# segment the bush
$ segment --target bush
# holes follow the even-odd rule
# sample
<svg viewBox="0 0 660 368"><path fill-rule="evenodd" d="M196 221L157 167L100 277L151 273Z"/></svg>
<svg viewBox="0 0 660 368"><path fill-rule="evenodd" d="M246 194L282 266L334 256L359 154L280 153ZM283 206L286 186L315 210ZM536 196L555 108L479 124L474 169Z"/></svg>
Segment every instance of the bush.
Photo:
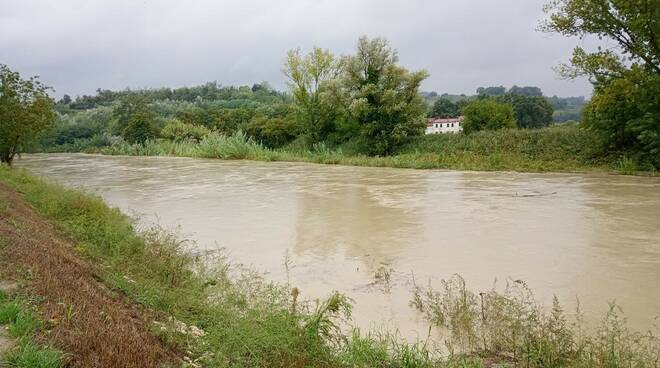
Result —
<svg viewBox="0 0 660 368"><path fill-rule="evenodd" d="M210 130L203 126L195 125L181 122L177 119L172 119L164 126L160 133L160 137L176 142L190 141L199 142L211 132Z"/></svg>
<svg viewBox="0 0 660 368"><path fill-rule="evenodd" d="M241 131L239 131L229 136L217 133L212 133L206 136L199 144L196 148L195 156L206 158L235 159L257 159L265 157L269 154L268 150Z"/></svg>
<svg viewBox="0 0 660 368"><path fill-rule="evenodd" d="M275 118L270 118L263 115L257 115L246 125L246 132L252 137L266 146L272 148L282 147L295 139L300 134L300 126L294 121L289 119L277 117Z"/></svg>
<svg viewBox="0 0 660 368"><path fill-rule="evenodd" d="M656 168L660 168L660 76L634 67L621 78L612 79L596 85L594 96L585 109L584 114L584 125L601 135L604 139L608 150L627 151L639 156L639 161L648 163Z"/></svg>
<svg viewBox="0 0 660 368"><path fill-rule="evenodd" d="M467 134L482 130L495 130L507 128L515 128L517 125L512 105L498 102L492 99L480 99L468 103L464 108L463 113L465 117L463 125L464 133Z"/></svg>
<svg viewBox="0 0 660 368"><path fill-rule="evenodd" d="M143 143L148 140L155 137L155 128L152 114L146 110L141 110L133 113L128 120L127 124L122 131L122 137L127 141L131 143Z"/></svg>

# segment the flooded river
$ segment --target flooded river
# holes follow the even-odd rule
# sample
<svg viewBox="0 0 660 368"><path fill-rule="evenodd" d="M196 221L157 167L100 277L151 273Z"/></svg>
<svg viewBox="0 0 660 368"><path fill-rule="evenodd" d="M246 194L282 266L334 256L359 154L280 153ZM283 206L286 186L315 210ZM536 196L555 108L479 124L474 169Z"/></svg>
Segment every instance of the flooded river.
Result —
<svg viewBox="0 0 660 368"><path fill-rule="evenodd" d="M325 297L336 289L355 300L354 318L357 325L396 328L407 338L426 337L427 326L409 305L412 275L422 285L460 273L473 291L485 290L510 278L526 280L542 303L549 303L554 294L570 309L578 296L586 317L603 316L609 301L616 300L623 308L633 328L646 328L660 312L660 178L570 174L538 174L409 170L403 169L350 167L291 163L274 163L167 158L117 157L73 154L59 155L26 155L16 165L73 187L82 187L100 194L112 205L170 228L178 226L203 249L225 248L230 259L264 273L268 279L290 282L301 289L303 298ZM389 283L376 283L376 274L389 275ZM284 266L284 259L289 258L289 273Z"/></svg>

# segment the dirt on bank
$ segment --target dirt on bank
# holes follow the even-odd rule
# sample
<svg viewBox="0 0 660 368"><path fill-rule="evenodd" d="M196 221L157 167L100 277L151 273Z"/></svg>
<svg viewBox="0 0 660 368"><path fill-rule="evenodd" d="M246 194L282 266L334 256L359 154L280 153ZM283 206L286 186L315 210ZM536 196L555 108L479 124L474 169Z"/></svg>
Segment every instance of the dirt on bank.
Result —
<svg viewBox="0 0 660 368"><path fill-rule="evenodd" d="M98 268L77 256L72 244L7 185L0 183L0 195L6 203L6 209L0 209L0 278L5 283L18 283L18 293L32 296L47 328L37 338L62 350L66 355L67 367L158 367L179 366L181 361L176 352L154 336L150 331L155 316L130 302L126 297L107 288L100 282Z"/></svg>

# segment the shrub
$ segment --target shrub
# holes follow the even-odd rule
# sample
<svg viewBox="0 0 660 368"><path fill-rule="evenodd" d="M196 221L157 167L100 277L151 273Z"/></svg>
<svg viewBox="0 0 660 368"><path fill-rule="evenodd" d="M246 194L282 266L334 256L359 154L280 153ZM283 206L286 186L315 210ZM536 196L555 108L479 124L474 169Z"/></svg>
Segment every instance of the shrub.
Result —
<svg viewBox="0 0 660 368"><path fill-rule="evenodd" d="M199 142L211 132L210 130L203 126L185 123L184 123L177 119L172 119L164 126L160 133L161 137L172 141L179 142L188 141Z"/></svg>
<svg viewBox="0 0 660 368"><path fill-rule="evenodd" d="M636 68L625 73L623 77L609 80L596 85L594 96L585 108L584 115L584 123L586 127L598 133L605 139L606 149L618 151L627 151L639 155L640 160L651 164L656 168L660 168L660 76Z"/></svg>
<svg viewBox="0 0 660 368"><path fill-rule="evenodd" d="M299 125L294 121L290 119L278 117L270 118L263 115L257 115L246 125L246 132L252 137L266 146L271 148L275 148L283 146L291 142L299 135L300 131Z"/></svg>
<svg viewBox="0 0 660 368"><path fill-rule="evenodd" d="M512 105L498 102L492 99L480 99L468 103L465 107L463 111L465 118L463 125L464 132L467 134L482 130L495 130L507 128L515 128L517 125Z"/></svg>
<svg viewBox="0 0 660 368"><path fill-rule="evenodd" d="M270 151L268 150L241 131L238 131L231 135L226 135L214 132L206 136L196 147L196 156L206 158L235 159L256 159L266 157Z"/></svg>
<svg viewBox="0 0 660 368"><path fill-rule="evenodd" d="M142 143L150 139L155 137L155 128L152 114L147 110L140 110L131 114L127 124L122 131L122 137L131 143Z"/></svg>

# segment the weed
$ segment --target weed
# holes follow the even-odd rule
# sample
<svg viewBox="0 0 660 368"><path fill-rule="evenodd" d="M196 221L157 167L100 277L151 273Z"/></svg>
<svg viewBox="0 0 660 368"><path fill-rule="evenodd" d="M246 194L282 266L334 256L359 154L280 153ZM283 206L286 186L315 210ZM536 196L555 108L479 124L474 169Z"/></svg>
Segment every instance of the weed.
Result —
<svg viewBox="0 0 660 368"><path fill-rule="evenodd" d="M0 305L0 325L4 325L9 324L15 322L18 315L21 311L20 305L16 302L6 302L7 297L4 293L0 299L3 302Z"/></svg>
<svg viewBox="0 0 660 368"><path fill-rule="evenodd" d="M618 171L622 174L627 175L634 175L637 170L637 165L633 159L627 156L624 156L618 161L616 166Z"/></svg>
<svg viewBox="0 0 660 368"><path fill-rule="evenodd" d="M646 334L631 332L627 327L621 311L616 305L612 304L600 327L591 334L586 333L579 320L570 324L556 297L550 311L546 312L535 300L531 291L523 281L515 280L508 282L503 292L492 290L477 294L468 290L464 280L458 275L451 279L442 281L440 290L416 287L411 305L423 313L427 319L445 333L445 344L450 356L480 356L505 357L511 364L535 367L619 367L624 366L655 367L660 358L660 339L650 332Z"/></svg>

